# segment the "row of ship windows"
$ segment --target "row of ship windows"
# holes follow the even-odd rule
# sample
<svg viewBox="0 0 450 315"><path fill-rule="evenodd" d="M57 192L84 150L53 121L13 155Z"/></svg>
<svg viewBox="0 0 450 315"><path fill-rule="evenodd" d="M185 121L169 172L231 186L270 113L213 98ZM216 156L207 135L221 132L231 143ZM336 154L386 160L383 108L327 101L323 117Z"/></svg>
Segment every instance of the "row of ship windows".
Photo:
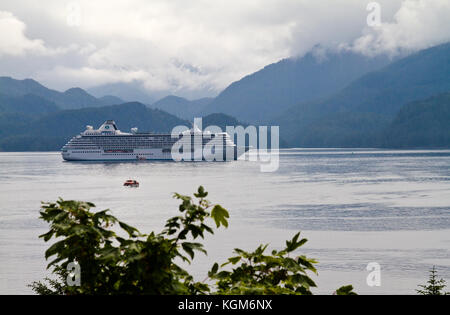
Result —
<svg viewBox="0 0 450 315"><path fill-rule="evenodd" d="M71 145L76 145L81 146L79 145L88 146L115 146L113 147L120 146L160 146L162 145L171 146L174 144L172 143L155 143L151 144L141 143L124 143L120 144L108 143L88 144L74 143L68 143Z"/></svg>
<svg viewBox="0 0 450 315"><path fill-rule="evenodd" d="M142 148L122 147L118 147L110 148L106 147L102 149L105 151L112 150L125 150L144 149L149 149L147 148ZM102 151L83 151L89 148L68 148L71 149L77 149L77 151L71 151L74 153L102 153ZM164 151L171 151L171 148L150 148L153 149L161 149ZM203 148L214 148L217 146L203 146ZM182 147L186 150L189 150L189 147L187 146ZM195 150L195 146L190 146L191 150ZM182 150L182 148L178 149L181 150ZM67 151L67 149L63 150L66 151Z"/></svg>
<svg viewBox="0 0 450 315"><path fill-rule="evenodd" d="M184 139L179 141L171 140L173 141L169 140L164 141L162 140L156 141L158 140L152 141L143 140L139 140L119 141L121 142L108 140L96 141L87 141L73 140L70 142L77 143L166 143L187 142L192 142L191 139ZM212 139L206 139L202 139L204 143L210 142L211 140ZM229 140L227 139L213 139L212 140L216 141Z"/></svg>
<svg viewBox="0 0 450 315"><path fill-rule="evenodd" d="M104 147L111 148L138 147L171 147L175 144L171 143L159 143L155 144L135 143L122 143L118 144L110 143L97 144L81 143L67 143L66 146L82 148L86 147L87 148L95 148ZM220 145L233 144L233 142L229 141L219 142L210 142L202 143L203 146L212 145ZM186 146L190 145L195 146L197 143L183 142L178 144L181 145Z"/></svg>
<svg viewBox="0 0 450 315"><path fill-rule="evenodd" d="M132 147L141 146L145 147L160 146L171 146L175 144L171 143L155 143L151 144L141 143L128 143L116 144L110 143L96 144L92 144L72 143L68 143L68 145L81 147L79 146L90 147L96 147L100 146L105 147ZM181 145L188 145L192 143L190 143L178 143ZM216 144L214 143L202 143L203 145L212 144ZM218 144L222 144L222 142L220 143L216 143ZM194 145L194 143L191 144Z"/></svg>
<svg viewBox="0 0 450 315"><path fill-rule="evenodd" d="M110 153L106 153L102 155L114 156L118 156L131 155L136 156L136 157L145 155L149 156L153 156L155 154L151 153L113 153L115 154ZM161 153L171 153L169 152L164 152L164 151Z"/></svg>
<svg viewBox="0 0 450 315"><path fill-rule="evenodd" d="M123 135L119 136L113 135L115 136L96 136L92 137L89 135L83 135L85 136L80 138L84 138L92 139L107 138L113 138L122 140L137 139L147 139L152 140L165 139L163 138L169 139L173 139L186 138L190 137L191 138L195 138L195 135L185 135L181 137L177 137L177 136L173 137L170 135L161 136L157 137L150 137L146 136L142 137L135 136L129 135L131 136L125 136ZM216 134L212 134L210 135L204 135L203 138L207 138L224 137L230 136L228 134L224 135L222 134L214 135Z"/></svg>
<svg viewBox="0 0 450 315"><path fill-rule="evenodd" d="M140 144L134 145L129 144L115 145L106 144L104 145L95 145L91 146L87 145L80 145L68 144L67 146L69 147L82 149L86 148L91 149L96 149L100 147L105 148L155 148L168 147L172 147L172 144L166 144L152 145L152 146ZM219 144L202 144L203 146L218 145L226 145L221 143ZM182 144L180 145L187 146L195 146L195 144L191 144L187 143L188 144Z"/></svg>
<svg viewBox="0 0 450 315"><path fill-rule="evenodd" d="M105 151L104 155L145 155L153 155L153 153L138 153L140 154L134 153L106 153ZM72 151L72 153L102 153L102 151ZM161 151L163 152L161 153L171 153L171 150L165 149ZM211 153L215 154L215 148L213 147L211 151ZM183 153L183 151L181 148L178 152ZM193 149L189 150L192 152L195 152L195 150ZM184 150L187 152L189 152L190 151L188 150ZM64 151L62 152L66 152L68 151Z"/></svg>
<svg viewBox="0 0 450 315"><path fill-rule="evenodd" d="M105 153L104 155L112 156L116 156L121 155L119 156L128 155L134 155L138 156L137 154L133 153L117 153L113 154L109 153ZM138 154L141 155L153 155L151 154Z"/></svg>
<svg viewBox="0 0 450 315"><path fill-rule="evenodd" d="M129 143L133 143L131 144L138 143L152 144L159 143L167 143L171 144L178 143L182 143L197 142L197 140L194 141L190 139L183 139L182 140L178 140L156 141L151 141L141 140L137 141L133 140L125 141L103 140L90 140L92 141L86 140L81 141L79 140L71 140L68 142L72 143L83 144L81 143L92 144L103 144L108 143L112 144ZM229 141L232 139L202 139L202 141L200 142L207 143L212 141L219 142L225 141Z"/></svg>
<svg viewBox="0 0 450 315"><path fill-rule="evenodd" d="M93 144L83 143L68 143L69 145L76 146L88 146L86 147L92 146L96 147L101 146L112 146L116 147L133 146L143 146L147 147L152 146L171 146L175 144L171 143L167 143L161 142L163 143L123 143L119 144L109 143L97 143ZM184 145L190 144L189 142L183 143L185 142L181 143L178 143ZM207 143L203 143L203 145L209 144ZM221 141L219 144L222 143Z"/></svg>
<svg viewBox="0 0 450 315"><path fill-rule="evenodd" d="M120 143L144 143L148 144L159 143L169 143L173 144L179 142L177 143L190 142L197 142L198 140L202 140L203 143L207 143L213 141L220 141L218 142L232 140L230 139L202 139L195 140L191 139L169 140L129 140L121 141L98 139L86 140L70 139L72 140L68 142L75 143L90 143L94 144L101 143L111 143L115 144Z"/></svg>

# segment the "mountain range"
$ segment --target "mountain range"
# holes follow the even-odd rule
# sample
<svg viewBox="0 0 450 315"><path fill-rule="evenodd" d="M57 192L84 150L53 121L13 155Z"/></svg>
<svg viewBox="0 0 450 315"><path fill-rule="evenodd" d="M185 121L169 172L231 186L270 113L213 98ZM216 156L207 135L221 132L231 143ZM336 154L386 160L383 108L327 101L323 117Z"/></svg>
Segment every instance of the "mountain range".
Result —
<svg viewBox="0 0 450 315"><path fill-rule="evenodd" d="M270 121L283 111L300 102L316 100L332 94L343 88L351 82L364 74L381 68L391 61L387 56L380 56L371 58L355 53L347 51L336 52L332 51L319 52L314 50L301 58L295 58L285 59L267 66L261 70L233 83L217 96L203 113L221 112L251 123L260 123Z"/></svg>
<svg viewBox="0 0 450 315"><path fill-rule="evenodd" d="M12 125L2 130L0 134L0 148L5 151L20 151L59 150L70 138L84 130L87 125L99 126L107 119L114 118L121 130L126 131L138 126L140 131L168 132L174 127L178 125L190 126L190 123L160 110L152 109L139 102L131 102L119 105L85 108L74 110L62 110L53 112L36 119L25 119L21 121L17 121Z"/></svg>
<svg viewBox="0 0 450 315"><path fill-rule="evenodd" d="M47 104L40 105L34 102L34 111L43 110L39 115L25 115L21 111L9 112L2 112L0 106L0 151L55 151L60 149L69 139L83 131L87 125L100 126L105 120L113 118L121 130L126 132L137 126L139 131L164 132L169 132L176 126L182 125L187 127L191 127L191 122L177 117L159 109L153 109L139 102L130 102L122 104L98 107L93 107L69 110L47 110ZM212 114L204 117L203 126L216 125L224 129L226 125L242 125L236 119L223 114Z"/></svg>
<svg viewBox="0 0 450 315"><path fill-rule="evenodd" d="M80 88L72 88L62 92L50 89L44 86L38 82L32 79L17 80L9 77L0 77L0 95L8 96L12 99L17 98L17 103L20 103L20 98L26 95L32 95L40 97L57 106L62 109L75 109L87 107L93 107L104 106L123 103L123 100L114 96L105 96L101 98L97 98L88 93L84 90Z"/></svg>
<svg viewBox="0 0 450 315"><path fill-rule="evenodd" d="M347 51L324 51L316 49L301 58L290 58L270 65L233 83L216 97L192 100L170 95L155 102L148 99L149 103L123 101L112 87L103 91L109 93L103 96L100 89L93 95L80 88L72 88L63 92L50 89L31 79L18 80L8 77L0 77L0 150L57 150L70 137L80 132L87 125L98 125L107 119L115 119L123 130L133 127L156 131L170 131L173 126L181 124L188 125L196 115L205 117L203 127L212 124L224 127L231 124L251 124L279 125L283 146L297 147L450 147L449 133L450 81L450 42L405 56L393 59L383 56L371 58ZM119 83L122 95L127 88Z"/></svg>
<svg viewBox="0 0 450 315"><path fill-rule="evenodd" d="M158 101L151 104L150 107L160 109L172 114L180 118L192 120L196 116L202 116L202 114L213 100L213 98L203 98L195 100L188 100L184 98L172 95L170 95L163 98Z"/></svg>
<svg viewBox="0 0 450 315"><path fill-rule="evenodd" d="M149 95L137 82L123 83L120 82L116 83L105 84L87 89L87 92L96 97L100 98L106 95L113 95L125 101L136 101L140 102L144 104L151 104L155 102L159 98L154 95Z"/></svg>
<svg viewBox="0 0 450 315"><path fill-rule="evenodd" d="M282 113L273 123L278 124L283 131L282 135L290 145L312 147L312 146L327 147L380 146L384 143L385 130L395 119L401 108L409 102L421 100L450 91L450 43L427 49L393 62L379 70L368 73L359 78L340 91L324 99L310 102L300 102Z"/></svg>

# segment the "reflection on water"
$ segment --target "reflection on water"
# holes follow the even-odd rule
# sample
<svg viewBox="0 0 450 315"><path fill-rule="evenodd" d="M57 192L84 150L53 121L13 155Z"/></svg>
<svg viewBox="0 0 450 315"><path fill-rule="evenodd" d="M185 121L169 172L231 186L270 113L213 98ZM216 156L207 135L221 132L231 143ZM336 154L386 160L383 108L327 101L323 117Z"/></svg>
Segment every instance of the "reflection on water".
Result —
<svg viewBox="0 0 450 315"><path fill-rule="evenodd" d="M395 151L362 149L292 149L281 151L279 171L272 173L261 173L257 162L240 161L225 163L201 163L147 162L109 163L63 162L58 153L0 153L0 293L30 293L25 284L45 276L45 261L43 257L46 245L36 237L45 231L46 226L37 219L41 199L48 202L59 198L93 201L99 209L110 208L119 218L136 226L142 231L160 230L168 217L177 213L177 202L169 197L174 192L190 194L201 184L209 191L209 200L223 204L231 213L230 228L207 239L208 256L200 258L189 268L201 281L214 261L224 261L235 247L250 249L260 243L271 243L274 247L281 245L299 229L309 240L303 251L319 260L319 293L330 293L339 285L353 282L359 293L413 293L417 284L426 280L428 267L436 265L442 276L450 279L450 150ZM366 266L372 260L382 265L382 287L370 288L365 284ZM130 178L137 179L141 184L139 189L125 189L122 185L123 181Z"/></svg>

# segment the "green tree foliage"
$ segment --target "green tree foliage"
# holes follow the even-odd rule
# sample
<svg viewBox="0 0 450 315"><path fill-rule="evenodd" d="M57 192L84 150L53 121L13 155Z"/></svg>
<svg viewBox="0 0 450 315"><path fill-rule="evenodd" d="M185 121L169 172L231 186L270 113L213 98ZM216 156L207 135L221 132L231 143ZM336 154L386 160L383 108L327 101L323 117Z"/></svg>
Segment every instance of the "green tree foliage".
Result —
<svg viewBox="0 0 450 315"><path fill-rule="evenodd" d="M299 239L300 233L297 233L291 241L286 241L286 247L279 251L275 250L269 255L264 254L269 245L261 245L254 252L249 252L239 249L235 249L236 256L229 258L227 262L220 266L223 267L230 264L237 266L231 271L222 271L218 272L219 267L216 262L208 274L210 278L217 280L218 294L237 294L250 295L255 294L259 295L274 294L311 294L310 287L317 287L314 282L307 274L307 270L317 274L316 269L313 264L317 262L302 255L292 259L289 255L305 243L306 239Z"/></svg>
<svg viewBox="0 0 450 315"><path fill-rule="evenodd" d="M37 294L211 294L311 294L310 288L316 286L306 271L317 272L314 266L315 261L304 256L290 257L307 239L299 239L300 232L291 240L286 242L286 247L280 251L274 250L271 255L264 255L267 245L259 246L253 253L235 249L237 256L229 258L222 268L231 263L237 267L231 271L220 270L217 262L209 273L209 279L216 282L212 285L202 282L196 282L190 274L179 265L180 261L191 263L197 252L207 253L202 244L195 241L209 233L214 234L213 228L208 225L211 219L218 228L228 226L229 212L219 205L211 204L206 198L208 194L201 185L193 198L175 193L173 197L181 201L179 208L180 215L170 218L161 232L157 233L143 234L135 228L117 219L106 210L95 212L90 211L95 205L88 202L69 201L59 200L55 203L46 203L42 204L41 219L50 224L50 231L40 236L45 242L55 239L55 243L49 247L45 253L46 259L54 259L46 266L56 275L56 279L45 278L43 282L35 282L30 285ZM69 275L68 264L75 261L81 268L81 280L79 286L68 286L66 280ZM352 286L347 286L336 290L343 294L352 294Z"/></svg>
<svg viewBox="0 0 450 315"><path fill-rule="evenodd" d="M343 286L336 290L335 295L356 295L355 291L354 293L352 285L346 285L348 286Z"/></svg>
<svg viewBox="0 0 450 315"><path fill-rule="evenodd" d="M392 123L385 132L383 137L384 141L384 146L393 147L450 147L450 93L443 93L427 99L410 103L406 105L401 109Z"/></svg>
<svg viewBox="0 0 450 315"><path fill-rule="evenodd" d="M438 275L435 266L433 266L433 267L429 272L429 279L425 285L419 285L420 289L419 289L415 291L421 295L449 295L450 293L443 290L446 288L446 283L444 279L438 279Z"/></svg>

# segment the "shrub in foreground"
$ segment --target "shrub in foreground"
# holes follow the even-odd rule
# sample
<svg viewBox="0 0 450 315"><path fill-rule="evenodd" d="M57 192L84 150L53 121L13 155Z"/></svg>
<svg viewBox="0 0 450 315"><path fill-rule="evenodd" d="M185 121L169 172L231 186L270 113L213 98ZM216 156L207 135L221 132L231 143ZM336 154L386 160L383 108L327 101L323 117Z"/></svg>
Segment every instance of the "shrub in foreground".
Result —
<svg viewBox="0 0 450 315"><path fill-rule="evenodd" d="M50 231L40 236L44 241L57 240L45 252L46 259L53 258L47 267L56 277L52 279L47 278L40 282L33 282L30 286L38 294L189 294L288 294L309 295L316 285L307 272L317 273L315 266L316 261L302 255L291 257L307 240L300 237L299 232L280 250L275 250L266 255L267 245L262 245L252 252L235 249L235 255L222 265L214 264L208 274L208 282L196 282L190 274L175 261L192 262L197 252L207 253L202 243L195 241L215 232L210 225L211 219L217 228L228 226L229 212L219 205L210 203L206 198L208 193L200 186L193 198L175 193L173 197L181 201L179 208L180 215L168 219L162 232L146 234L112 216L108 210L93 213L94 203L58 200L54 203L43 203L40 218L50 224ZM65 281L70 275L68 269L70 263L75 263L80 266L81 278L79 285L71 286ZM352 286L343 286L335 292L339 295L354 294Z"/></svg>

